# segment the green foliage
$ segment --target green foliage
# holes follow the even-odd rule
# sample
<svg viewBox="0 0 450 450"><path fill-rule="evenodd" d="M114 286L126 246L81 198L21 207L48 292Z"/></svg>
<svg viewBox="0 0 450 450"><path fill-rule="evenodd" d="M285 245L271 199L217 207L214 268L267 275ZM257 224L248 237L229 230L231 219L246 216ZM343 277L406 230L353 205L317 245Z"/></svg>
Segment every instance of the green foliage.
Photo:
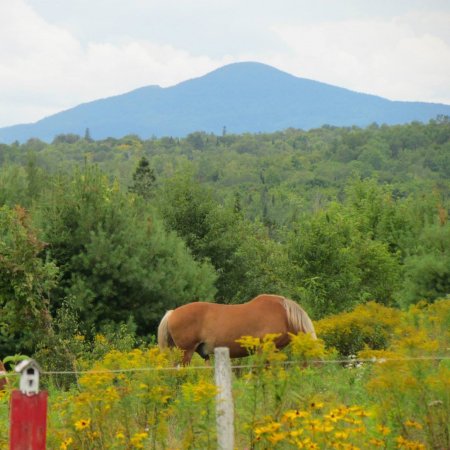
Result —
<svg viewBox="0 0 450 450"><path fill-rule="evenodd" d="M308 131L289 129L278 133L233 135L228 132L220 136L198 132L181 139L171 137L143 140L136 135L94 141L87 129L84 137L60 134L50 145L36 139L10 145L0 144L0 206L26 208L38 240L47 242L45 249L37 250L31 260L50 269L49 260L60 274L45 296L52 319L60 320L62 305L70 305L70 313L89 337L106 326L117 327L124 322L139 335L151 335L164 311L181 303L199 299L232 302L246 301L263 292L277 293L299 300L315 318L345 310L372 299L387 305L407 305L423 298L431 300L449 294L448 219L450 192L448 172L450 129L449 119L439 118L427 124L339 128L326 126ZM70 332L57 324L45 338L49 348ZM19 306L24 293L9 290L8 300ZM18 272L3 278L4 286L10 286ZM22 326L13 317L7 326L18 329ZM19 339L18 351L29 351Z"/></svg>
<svg viewBox="0 0 450 450"><path fill-rule="evenodd" d="M442 223L430 225L424 228L418 240L416 253L411 255L405 259L405 287L404 301L406 304L413 303L423 299L433 300L449 295L450 291L450 225L444 216Z"/></svg>
<svg viewBox="0 0 450 450"><path fill-rule="evenodd" d="M26 355L18 354L14 355L11 355L4 358L3 357L3 361L2 361L5 366L5 367L9 365L12 369L20 362L25 360L30 359L30 357Z"/></svg>
<svg viewBox="0 0 450 450"><path fill-rule="evenodd" d="M126 322L131 318L137 325L140 334L149 334L166 309L199 298L213 298L214 273L206 263L195 263L181 240L172 233L167 233L157 215L137 199L123 194L116 183L112 184L96 169L88 168L70 178L57 179L37 211L37 219L49 244L49 255L60 267L62 277L56 295L60 300L66 296L73 298L86 333L92 328L111 322Z"/></svg>
<svg viewBox="0 0 450 450"><path fill-rule="evenodd" d="M168 226L183 238L198 261L211 261L218 275L216 300L224 303L247 300L261 292L277 292L283 284L279 275L283 257L280 246L271 240L262 226L245 220L235 207L223 205L214 200L212 193L193 180L190 174L174 177L167 182L159 196L159 205Z"/></svg>
<svg viewBox="0 0 450 450"><path fill-rule="evenodd" d="M341 208L336 205L331 207L325 212L319 212L301 221L293 231L289 233L287 245L290 264L288 275L292 284L298 286L297 295L315 317L322 317L327 314L347 310L358 303L375 299L384 303L391 303L397 286L398 270L395 257L390 254L386 245L373 239L358 230L358 223L353 219L351 214L345 214Z"/></svg>
<svg viewBox="0 0 450 450"><path fill-rule="evenodd" d="M142 157L133 175L133 182L129 189L130 192L133 192L141 196L146 199L152 198L152 190L155 184L156 178L154 172L154 170L150 167L148 159L144 157Z"/></svg>
<svg viewBox="0 0 450 450"><path fill-rule="evenodd" d="M292 284L299 286L303 304L307 305L314 315L320 317L327 312L335 312L344 310L356 303L359 280L356 256L352 250L352 242L354 229L351 224L338 214L331 216L327 213L320 213L301 222L296 230L290 233L288 239L289 259L291 264L290 275Z"/></svg>
<svg viewBox="0 0 450 450"><path fill-rule="evenodd" d="M38 256L46 246L38 237L34 228L30 225L28 216L25 210L19 207L12 209L3 205L0 209L0 355L11 355L17 353L30 353L34 350L37 343L49 332L51 325L51 318L49 312L49 292L56 285L57 268L53 262L43 260Z"/></svg>
<svg viewBox="0 0 450 450"><path fill-rule="evenodd" d="M81 139L79 135L71 133L67 133L69 134L60 134L54 137L53 144L63 143L67 143L72 144L77 142Z"/></svg>
<svg viewBox="0 0 450 450"><path fill-rule="evenodd" d="M7 205L13 208L15 204L20 204L24 205L28 203L27 193L29 192L25 168L17 165L11 165L4 168L0 171L0 205Z"/></svg>

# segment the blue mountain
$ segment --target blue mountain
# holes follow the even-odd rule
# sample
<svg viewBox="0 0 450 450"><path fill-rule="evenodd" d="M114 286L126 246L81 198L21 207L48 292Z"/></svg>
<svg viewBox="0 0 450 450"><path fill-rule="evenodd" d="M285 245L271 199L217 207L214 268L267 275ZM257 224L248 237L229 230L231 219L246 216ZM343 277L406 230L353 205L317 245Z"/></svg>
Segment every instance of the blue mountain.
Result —
<svg viewBox="0 0 450 450"><path fill-rule="evenodd" d="M136 134L143 138L167 136L181 137L195 131L221 134L225 125L229 133L258 132L271 132L293 127L307 130L327 124L335 126L365 126L375 122L379 124L400 124L414 121L427 122L439 115L450 115L450 105L418 102L391 101L381 97L361 93L319 82L294 76L264 64L251 62L227 65L201 77L185 81L171 87L148 86L120 95L89 102L50 116L33 123L0 128L0 142L10 143L16 140L22 142L34 137L50 142L56 135L66 133L84 134L88 127L94 140L109 137L121 137L128 134Z"/></svg>

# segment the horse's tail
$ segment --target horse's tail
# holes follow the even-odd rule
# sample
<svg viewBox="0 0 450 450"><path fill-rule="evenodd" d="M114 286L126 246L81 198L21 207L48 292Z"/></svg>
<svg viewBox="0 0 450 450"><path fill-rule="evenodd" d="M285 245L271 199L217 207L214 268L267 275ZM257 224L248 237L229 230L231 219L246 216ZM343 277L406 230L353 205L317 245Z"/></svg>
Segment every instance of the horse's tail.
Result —
<svg viewBox="0 0 450 450"><path fill-rule="evenodd" d="M168 319L172 312L173 311L169 309L163 317L158 327L157 335L158 345L160 349L165 349L165 348L173 346L173 341L169 331L168 324Z"/></svg>
<svg viewBox="0 0 450 450"><path fill-rule="evenodd" d="M295 334L299 332L309 333L314 339L317 339L315 329L313 324L307 313L294 301L286 298L283 298L282 302L286 312L289 325L293 329Z"/></svg>

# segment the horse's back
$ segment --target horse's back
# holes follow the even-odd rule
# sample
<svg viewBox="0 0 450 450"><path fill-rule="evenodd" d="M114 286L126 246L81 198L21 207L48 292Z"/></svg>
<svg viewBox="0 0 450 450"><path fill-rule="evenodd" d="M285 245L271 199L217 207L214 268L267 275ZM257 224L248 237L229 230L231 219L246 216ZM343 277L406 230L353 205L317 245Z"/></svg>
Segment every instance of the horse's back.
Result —
<svg viewBox="0 0 450 450"><path fill-rule="evenodd" d="M283 297L267 295L260 295L248 303L228 305L204 302L195 302L183 305L173 310L168 322L169 330L176 345L181 347L188 346L191 341L200 341L211 340L222 343L231 339L237 339L245 335L251 335L261 337L265 334L285 331L286 325L286 319L283 306L278 299Z"/></svg>
<svg viewBox="0 0 450 450"><path fill-rule="evenodd" d="M282 305L284 298L283 296L272 294L260 294L248 302L247 305L274 305L278 304Z"/></svg>

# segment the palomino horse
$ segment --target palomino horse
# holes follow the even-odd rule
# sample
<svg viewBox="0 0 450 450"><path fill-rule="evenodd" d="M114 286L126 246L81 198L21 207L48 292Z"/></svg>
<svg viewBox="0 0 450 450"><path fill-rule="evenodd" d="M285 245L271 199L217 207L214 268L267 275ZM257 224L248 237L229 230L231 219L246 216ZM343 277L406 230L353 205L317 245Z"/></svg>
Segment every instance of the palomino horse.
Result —
<svg viewBox="0 0 450 450"><path fill-rule="evenodd" d="M235 341L243 336L250 336L261 338L268 334L276 333L281 335L274 341L278 349L285 347L290 341L289 333L297 334L298 332L309 333L316 339L315 329L312 322L305 311L295 302L281 296L262 294L247 303L227 305L203 302L193 302L169 311L165 314L158 327L158 344L161 349L176 346L183 351L182 364L189 364L195 351L207 361L216 347L229 347L231 358L247 356L248 352Z"/></svg>

